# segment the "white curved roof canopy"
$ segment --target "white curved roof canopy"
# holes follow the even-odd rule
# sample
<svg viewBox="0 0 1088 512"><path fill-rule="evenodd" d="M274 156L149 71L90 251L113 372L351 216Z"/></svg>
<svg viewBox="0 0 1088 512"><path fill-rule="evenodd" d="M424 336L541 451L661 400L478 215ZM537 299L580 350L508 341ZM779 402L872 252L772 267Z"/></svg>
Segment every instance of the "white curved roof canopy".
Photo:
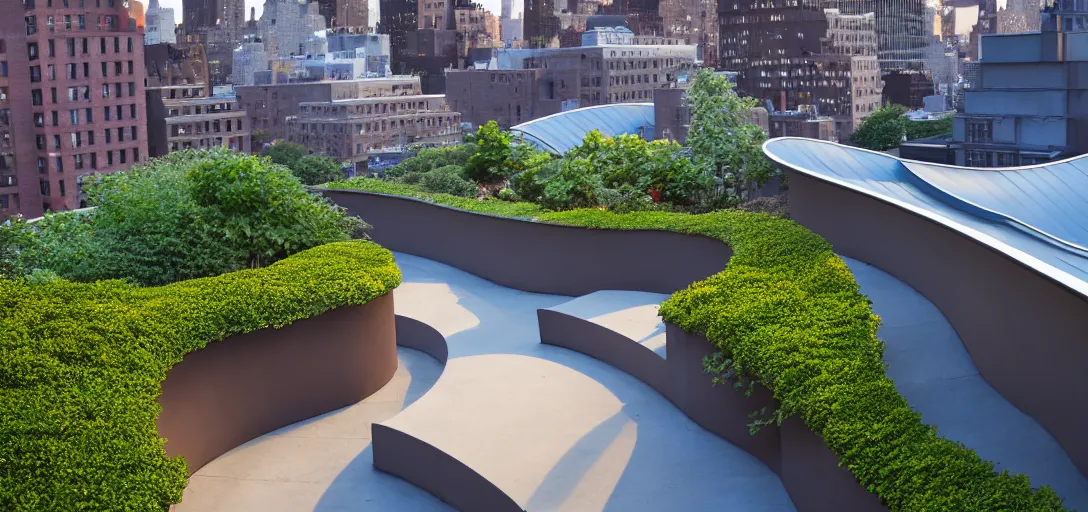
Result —
<svg viewBox="0 0 1088 512"><path fill-rule="evenodd" d="M773 160L800 173L874 197L940 223L997 250L1088 298L1088 156L1028 167L996 169L979 169L901 160L886 154L813 139L779 138L764 143L764 152Z"/></svg>
<svg viewBox="0 0 1088 512"><path fill-rule="evenodd" d="M594 130L600 131L604 136L614 136L624 134L637 134L649 140L654 138L655 115L653 103L621 103L586 107L562 112L537 119L511 127L510 131L525 138L542 149L557 154L563 154L582 143L586 134Z"/></svg>

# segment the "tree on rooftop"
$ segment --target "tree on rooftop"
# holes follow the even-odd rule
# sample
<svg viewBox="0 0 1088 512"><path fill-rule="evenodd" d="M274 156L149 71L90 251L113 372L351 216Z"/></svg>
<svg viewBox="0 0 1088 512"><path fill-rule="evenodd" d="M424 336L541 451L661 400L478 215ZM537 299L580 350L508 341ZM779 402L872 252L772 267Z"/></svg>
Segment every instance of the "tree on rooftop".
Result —
<svg viewBox="0 0 1088 512"><path fill-rule="evenodd" d="M305 185L318 185L345 178L341 165L335 159L322 155L306 155L301 158L290 168L293 174Z"/></svg>
<svg viewBox="0 0 1088 512"><path fill-rule="evenodd" d="M761 147L766 137L761 129L750 122L750 111L758 105L758 100L739 96L733 91L734 87L727 77L717 74L712 69L704 68L697 72L686 96L691 112L691 123L687 142L696 165L720 180L727 202L735 202L743 198L750 186L763 184L772 176L774 168L769 160L763 155Z"/></svg>
<svg viewBox="0 0 1088 512"><path fill-rule="evenodd" d="M900 105L890 104L878 109L865 119L855 130L850 138L861 147L873 150L880 151L898 147L905 133L907 120L903 118L906 108Z"/></svg>
<svg viewBox="0 0 1088 512"><path fill-rule="evenodd" d="M512 136L508 133L503 131L493 119L479 128L472 138L477 147L477 152L470 157L465 167L465 173L468 178L482 185L493 185L501 183L509 177L509 170L506 165L514 153L511 147Z"/></svg>

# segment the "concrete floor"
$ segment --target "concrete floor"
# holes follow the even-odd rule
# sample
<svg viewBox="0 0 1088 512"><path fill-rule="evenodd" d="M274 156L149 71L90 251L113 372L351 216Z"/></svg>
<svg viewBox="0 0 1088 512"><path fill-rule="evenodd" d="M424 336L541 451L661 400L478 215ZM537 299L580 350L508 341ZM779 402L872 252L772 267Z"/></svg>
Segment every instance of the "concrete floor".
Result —
<svg viewBox="0 0 1088 512"><path fill-rule="evenodd" d="M448 452L493 482L529 512L545 510L679 510L790 511L795 510L779 479L755 458L693 424L661 396L629 375L584 355L539 343L535 313L537 308L551 308L600 323L651 345L661 333L655 305L664 295L603 291L576 299L511 290L427 259L397 253L405 281L395 292L397 313L423 321L446 335L451 353L445 371L434 359L409 349L399 349L401 366L390 385L359 404L281 429L242 446L208 464L193 476L177 511L247 511L450 510L445 505L410 484L373 469L370 448L370 425L375 422L391 425ZM1052 485L1072 508L1088 510L1088 483L1045 429L1002 398L981 378L954 330L936 307L904 283L867 264L844 258L883 321L879 334L885 342L889 375L914 407L947 438L958 440L1004 469L1030 475L1033 485Z"/></svg>
<svg viewBox="0 0 1088 512"><path fill-rule="evenodd" d="M1088 480L1079 472L1054 438L1032 418L1007 401L982 378L958 335L940 311L923 296L901 281L873 266L843 257L864 292L872 301L873 310L884 319L878 335L886 344L885 359L889 376L914 409L920 412L925 423L935 425L944 437L962 442L985 459L994 461L999 469L1029 475L1033 486L1050 485L1064 498L1068 507L1088 511Z"/></svg>
<svg viewBox="0 0 1088 512"><path fill-rule="evenodd" d="M445 265L414 256L396 254L405 281L395 292L397 313L428 323L447 337L451 355L440 381L411 407L385 423L444 450L484 476L530 512L552 510L688 510L787 511L795 510L778 477L753 456L700 428L656 392L629 375L589 357L539 342L535 311L570 301L567 297L527 293L505 288Z"/></svg>
<svg viewBox="0 0 1088 512"><path fill-rule="evenodd" d="M660 304L667 299L670 295L647 292L604 290L582 296L547 309L562 313L595 323L614 331L638 342L664 358L666 357L666 344L665 327L658 314Z"/></svg>
<svg viewBox="0 0 1088 512"><path fill-rule="evenodd" d="M393 379L377 393L352 406L285 427L249 442L217 458L193 475L176 512L261 512L412 511L453 511L450 507L413 485L374 469L370 441L370 424L390 418L415 401L433 385L442 371L441 364L424 353L399 347L398 354L400 365Z"/></svg>

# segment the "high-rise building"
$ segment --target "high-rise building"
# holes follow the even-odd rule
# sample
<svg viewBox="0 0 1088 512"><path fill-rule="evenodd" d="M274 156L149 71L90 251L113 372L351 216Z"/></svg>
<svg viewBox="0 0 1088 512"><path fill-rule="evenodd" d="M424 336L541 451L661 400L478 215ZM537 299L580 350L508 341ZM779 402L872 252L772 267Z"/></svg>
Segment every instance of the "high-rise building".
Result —
<svg viewBox="0 0 1088 512"><path fill-rule="evenodd" d="M150 0L145 16L145 44L150 45L162 43L176 43L176 28L173 8L161 8L158 0Z"/></svg>
<svg viewBox="0 0 1088 512"><path fill-rule="evenodd" d="M684 39L687 44L695 45L699 47L703 64L708 67L716 67L718 63L719 39L719 30L717 16L717 3L713 0L662 0L659 8L663 26L663 35L667 37Z"/></svg>
<svg viewBox="0 0 1088 512"><path fill-rule="evenodd" d="M391 61L394 73L407 73L409 57L414 56L408 52L408 34L419 29L418 22L419 11L418 4L428 0L380 0L378 32L390 36ZM438 0L447 3L450 0Z"/></svg>
<svg viewBox="0 0 1088 512"><path fill-rule="evenodd" d="M315 0L319 5L319 12L325 19L326 26L330 27L367 27L369 22L369 17L368 4L367 0Z"/></svg>
<svg viewBox="0 0 1088 512"><path fill-rule="evenodd" d="M878 41L878 58L882 71L887 72L894 70L921 69L926 46L931 39L926 32L926 0L820 0L819 4L825 8L837 8L844 14L858 14L873 13L875 17L876 30ZM984 2L992 2L997 0L980 0Z"/></svg>
<svg viewBox="0 0 1088 512"><path fill-rule="evenodd" d="M184 38L182 42L203 44L206 50L213 85L221 85L229 82L232 72L233 50L242 42L247 28L245 16L244 0L183 0L183 27Z"/></svg>
<svg viewBox="0 0 1088 512"><path fill-rule="evenodd" d="M43 211L75 209L81 206L81 178L88 173L123 170L147 159L142 28L120 1L87 2L84 8L66 8L59 2L25 0L19 4L20 15L0 17L0 217L20 213L31 217L41 215Z"/></svg>
<svg viewBox="0 0 1088 512"><path fill-rule="evenodd" d="M559 34L563 27L560 20L560 15L568 3L562 0L524 0L523 17L523 37L534 46L541 47L548 46Z"/></svg>
<svg viewBox="0 0 1088 512"><path fill-rule="evenodd" d="M319 12L319 3L303 3L296 0L266 0L261 18L258 22L258 35L265 45L266 50L270 57L285 57L318 53L323 53L323 39L314 35L326 30L325 19Z"/></svg>
<svg viewBox="0 0 1088 512"><path fill-rule="evenodd" d="M808 105L814 106L818 115L835 117L840 139L848 137L856 125L880 105L881 90L878 54L879 42L874 14L846 14L834 9L823 9L823 0L771 0L759 3L720 3L719 19L721 30L721 67L738 72L737 87L740 93L770 102L779 111L792 111Z"/></svg>

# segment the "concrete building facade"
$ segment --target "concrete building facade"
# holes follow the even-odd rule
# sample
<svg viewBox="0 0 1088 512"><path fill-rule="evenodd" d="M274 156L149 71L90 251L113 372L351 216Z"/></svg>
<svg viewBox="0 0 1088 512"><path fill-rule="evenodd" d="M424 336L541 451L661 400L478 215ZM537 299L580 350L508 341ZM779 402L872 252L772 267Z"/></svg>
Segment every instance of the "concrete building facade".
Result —
<svg viewBox="0 0 1088 512"><path fill-rule="evenodd" d="M1042 32L983 36L981 43L981 58L978 63L978 78L964 93L964 110L954 120L954 140L961 145L956 151L956 164L972 167L999 167L1036 164L1088 152L1088 82L1083 77L1088 76L1088 3L1058 0L1051 12L1042 13Z"/></svg>
<svg viewBox="0 0 1088 512"><path fill-rule="evenodd" d="M310 152L327 155L342 162L367 162L368 152L391 147L403 147L411 143L424 143L443 144L457 142L461 140L460 115L450 110L443 95L418 95L389 96L300 103L298 114L286 118L287 140L304 145Z"/></svg>
<svg viewBox="0 0 1088 512"><path fill-rule="evenodd" d="M241 107L249 117L251 130L264 132L270 140L287 138L287 126L284 120L300 113L300 103L325 102L380 97L420 95L420 82L418 77L406 76L394 76L387 78L335 81L308 82L238 87L236 93Z"/></svg>
<svg viewBox="0 0 1088 512"><path fill-rule="evenodd" d="M148 158L144 90L143 34L121 2L88 3L85 8L65 8L60 2L26 1L19 6L19 15L0 18L0 217L21 213L32 218L47 210L66 210L81 207L81 177L92 172L111 172L126 169Z"/></svg>
<svg viewBox="0 0 1088 512"><path fill-rule="evenodd" d="M158 0L150 0L145 16L145 44L150 45L162 43L176 43L176 27L173 8L161 8Z"/></svg>
<svg viewBox="0 0 1088 512"><path fill-rule="evenodd" d="M184 149L208 149L220 147L242 152L250 150L249 120L239 107L233 93L213 96L206 56L202 45L190 43L179 45L162 44L147 46L145 52L147 110L148 152L153 158Z"/></svg>
<svg viewBox="0 0 1088 512"><path fill-rule="evenodd" d="M549 97L549 82L545 80L546 71L541 69L495 70L471 70L451 71L446 75L447 98L451 110L459 112L462 121L478 127L493 119L505 130L515 125L562 111L563 98Z"/></svg>

